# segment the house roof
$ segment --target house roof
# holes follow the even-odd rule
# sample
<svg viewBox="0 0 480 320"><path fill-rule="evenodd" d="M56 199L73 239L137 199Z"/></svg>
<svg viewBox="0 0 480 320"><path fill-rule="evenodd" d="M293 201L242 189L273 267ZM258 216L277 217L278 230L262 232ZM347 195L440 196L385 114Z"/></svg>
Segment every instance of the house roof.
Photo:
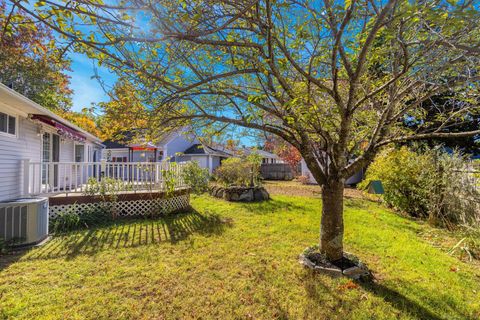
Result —
<svg viewBox="0 0 480 320"><path fill-rule="evenodd" d="M103 145L105 145L106 149L115 149L128 148L128 145L118 142L110 140L105 140L104 142L103 140Z"/></svg>
<svg viewBox="0 0 480 320"><path fill-rule="evenodd" d="M95 136L81 128L63 118L59 116L53 112L41 106L35 102L26 97L12 89L1 83L0 84L0 102L6 105L14 108L18 111L21 111L29 116L34 114L47 116L61 123L66 126L71 128L83 134L90 140L98 144L101 144L101 139Z"/></svg>
<svg viewBox="0 0 480 320"><path fill-rule="evenodd" d="M229 157L233 155L229 153L212 147L200 144L195 144L187 148L183 153L186 155L199 155L203 154L208 155L215 155Z"/></svg>

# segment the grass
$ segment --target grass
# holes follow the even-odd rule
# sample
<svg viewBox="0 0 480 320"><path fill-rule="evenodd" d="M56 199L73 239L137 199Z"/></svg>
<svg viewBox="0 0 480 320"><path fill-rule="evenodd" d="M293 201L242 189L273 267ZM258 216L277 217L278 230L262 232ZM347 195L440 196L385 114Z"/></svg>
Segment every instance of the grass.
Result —
<svg viewBox="0 0 480 320"><path fill-rule="evenodd" d="M22 254L0 257L0 318L39 319L140 319L144 318L167 319L390 319L476 319L480 317L480 270L475 266L464 263L433 246L422 236L429 227L396 215L378 204L359 199L347 199L345 212L346 228L345 249L356 254L374 271L376 281L372 283L357 283L344 279L333 279L302 268L296 260L305 247L317 242L321 202L317 197L275 195L270 202L250 204L235 204L205 196L192 198L193 212L157 220L122 221L102 228L81 231L55 238L45 245Z"/></svg>

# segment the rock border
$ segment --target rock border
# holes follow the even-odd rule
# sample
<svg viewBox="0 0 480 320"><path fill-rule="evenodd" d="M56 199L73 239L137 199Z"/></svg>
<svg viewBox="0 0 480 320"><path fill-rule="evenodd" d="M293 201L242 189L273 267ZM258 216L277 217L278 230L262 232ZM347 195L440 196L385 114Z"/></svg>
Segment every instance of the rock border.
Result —
<svg viewBox="0 0 480 320"><path fill-rule="evenodd" d="M357 280L371 276L370 272L366 265L357 258L357 257L350 253L344 251L344 257L356 264L355 266L342 270L342 269L330 263L326 263L322 265L317 264L308 258L308 253L304 253L299 256L299 263L305 267L317 272L328 275L332 277L336 278L344 276L354 280ZM306 251L309 249L307 247Z"/></svg>
<svg viewBox="0 0 480 320"><path fill-rule="evenodd" d="M248 187L239 187L235 186L227 187L216 186L212 186L209 191L209 195L219 198L221 198L227 201L238 202L256 202L268 200L270 199L270 195L265 188L260 186Z"/></svg>

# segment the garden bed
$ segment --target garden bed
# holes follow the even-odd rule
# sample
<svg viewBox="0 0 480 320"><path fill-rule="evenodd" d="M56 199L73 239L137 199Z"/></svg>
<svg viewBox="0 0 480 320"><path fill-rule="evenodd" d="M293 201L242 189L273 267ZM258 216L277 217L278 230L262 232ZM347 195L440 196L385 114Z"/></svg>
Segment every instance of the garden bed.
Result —
<svg viewBox="0 0 480 320"><path fill-rule="evenodd" d="M317 272L329 275L333 277L339 277L344 276L353 279L364 279L370 277L370 272L366 266L355 256L352 254L345 252L342 258L336 261L328 261L324 255L320 253L316 247L307 248L299 258L299 262L306 267L311 269Z"/></svg>
<svg viewBox="0 0 480 320"><path fill-rule="evenodd" d="M251 187L239 187L235 186L227 187L215 186L210 187L210 195L219 198L229 201L236 202L247 202L262 201L270 199L270 195L269 194L264 187L257 186Z"/></svg>

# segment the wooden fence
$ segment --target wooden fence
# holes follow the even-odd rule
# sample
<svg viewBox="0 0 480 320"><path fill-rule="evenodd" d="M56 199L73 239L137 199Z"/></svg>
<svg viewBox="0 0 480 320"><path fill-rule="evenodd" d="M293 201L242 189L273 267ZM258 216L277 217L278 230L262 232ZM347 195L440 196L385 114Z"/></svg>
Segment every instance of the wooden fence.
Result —
<svg viewBox="0 0 480 320"><path fill-rule="evenodd" d="M279 163L276 163L272 164L262 164L260 169L261 173L261 176L266 180L291 180L294 178L295 174L290 165L288 164Z"/></svg>
<svg viewBox="0 0 480 320"><path fill-rule="evenodd" d="M456 170L461 176L464 183L464 184L474 186L477 191L480 192L480 162L476 161L471 161L463 168Z"/></svg>

